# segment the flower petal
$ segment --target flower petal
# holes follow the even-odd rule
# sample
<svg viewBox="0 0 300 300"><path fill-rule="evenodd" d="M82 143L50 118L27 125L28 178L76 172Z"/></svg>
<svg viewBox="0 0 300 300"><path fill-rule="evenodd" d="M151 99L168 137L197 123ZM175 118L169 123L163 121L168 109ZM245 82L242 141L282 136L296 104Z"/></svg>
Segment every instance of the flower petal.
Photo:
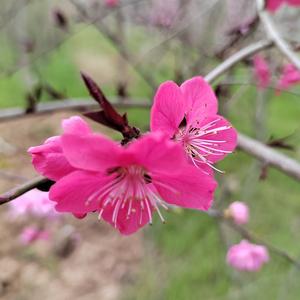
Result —
<svg viewBox="0 0 300 300"><path fill-rule="evenodd" d="M69 163L66 159L62 151L61 144L61 140L59 136L53 137L48 139L45 143L39 146L31 147L27 150L32 156L32 163L37 171L42 175L52 180L56 181L75 170Z"/></svg>
<svg viewBox="0 0 300 300"><path fill-rule="evenodd" d="M152 131L160 130L165 132L170 138L177 132L178 128L184 117L184 101L182 93L176 83L172 81L167 81L160 85L154 99L154 103L151 110L151 122L150 126Z"/></svg>
<svg viewBox="0 0 300 300"><path fill-rule="evenodd" d="M80 135L86 135L91 133L91 130L89 126L81 117L77 116L73 116L71 117L63 120L62 123L62 127L64 131L64 133Z"/></svg>
<svg viewBox="0 0 300 300"><path fill-rule="evenodd" d="M216 115L212 116L207 116L200 122L199 127L202 128L207 124L215 120L218 120L214 125L207 130L208 133L200 137L202 141L208 140L207 144L202 147L210 147L205 149L210 153L215 153L213 154L208 154L205 152L200 150L199 153L205 155L206 159L212 163L222 160L226 155L234 150L237 144L237 132L227 120L221 116ZM216 142L214 146L212 146L210 141L224 141L222 142ZM222 128L227 128L225 127L229 128L224 130ZM216 149L214 151L209 148ZM221 128L219 131L218 132L218 128Z"/></svg>
<svg viewBox="0 0 300 300"><path fill-rule="evenodd" d="M180 87L183 94L185 106L185 111L187 119L187 123L190 123L197 119L197 120L201 119L204 115L211 114L216 114L218 109L218 102L215 94L211 87L202 77L198 76L188 80L183 83Z"/></svg>
<svg viewBox="0 0 300 300"><path fill-rule="evenodd" d="M115 167L119 152L123 149L115 142L99 134L91 134L83 136L76 135L72 134L63 134L62 137L62 146L64 154L69 162L73 167L85 170L92 171L104 171L111 167Z"/></svg>
<svg viewBox="0 0 300 300"><path fill-rule="evenodd" d="M172 174L166 175L162 174L158 175L153 178L153 183L163 200L168 203L176 205L181 207L202 210L208 210L212 204L213 198L213 194L217 184L213 177L206 174L200 169L196 168L191 165L189 165L181 169L181 174Z"/></svg>
<svg viewBox="0 0 300 300"><path fill-rule="evenodd" d="M96 173L81 171L75 171L68 175L63 178L57 182L51 187L49 195L50 200L57 202L55 209L60 212L69 212L79 216L89 212L96 211L99 207L99 202L95 200L86 202L94 193L100 190L103 186L109 182L109 177L101 175L100 173Z"/></svg>
<svg viewBox="0 0 300 300"><path fill-rule="evenodd" d="M131 208L131 212L128 216L129 205L129 201L123 206L117 207L118 203L117 201L112 205L110 204L106 206L102 214L102 218L110 224L118 229L122 235L128 235L132 234L150 222L149 214L146 209L142 209L139 201L132 201ZM150 209L152 214L153 207L151 207ZM115 214L116 221L113 219Z"/></svg>
<svg viewBox="0 0 300 300"><path fill-rule="evenodd" d="M185 153L180 145L168 139L166 135L160 132L153 132L145 135L133 143L128 147L128 150L136 154L137 163L143 165L148 171L153 172L160 172L167 173L171 172L173 173L180 172L180 168L186 161ZM176 165L173 163L176 162Z"/></svg>

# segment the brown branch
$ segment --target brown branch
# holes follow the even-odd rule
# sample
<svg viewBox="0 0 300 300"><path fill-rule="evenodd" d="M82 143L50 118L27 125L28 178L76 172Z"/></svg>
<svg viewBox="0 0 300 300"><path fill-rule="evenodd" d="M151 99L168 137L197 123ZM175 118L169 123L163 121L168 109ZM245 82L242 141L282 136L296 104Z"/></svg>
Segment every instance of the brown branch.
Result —
<svg viewBox="0 0 300 300"><path fill-rule="evenodd" d="M41 176L26 182L23 184L1 195L0 196L0 205L4 204L13 200L27 192L34 188L35 188L48 182L50 180Z"/></svg>

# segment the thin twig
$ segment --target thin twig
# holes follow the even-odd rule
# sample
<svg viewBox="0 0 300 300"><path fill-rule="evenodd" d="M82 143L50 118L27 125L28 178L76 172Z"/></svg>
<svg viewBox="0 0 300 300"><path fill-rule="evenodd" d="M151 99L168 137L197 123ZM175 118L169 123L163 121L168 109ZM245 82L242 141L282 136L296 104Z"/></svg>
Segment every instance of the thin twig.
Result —
<svg viewBox="0 0 300 300"><path fill-rule="evenodd" d="M263 0L256 0L259 17L261 21L264 26L266 32L271 41L273 41L275 45L281 52L296 68L300 70L300 60L296 53L295 53L287 42L281 37L268 12L264 9L265 5L265 1Z"/></svg>
<svg viewBox="0 0 300 300"><path fill-rule="evenodd" d="M50 180L42 176L38 177L29 181L28 181L21 185L16 187L17 188L12 189L5 193L1 195L0 196L0 205L11 201L22 195L27 192L36 187L48 182Z"/></svg>
<svg viewBox="0 0 300 300"><path fill-rule="evenodd" d="M97 103L93 100L89 99L66 99L64 100L52 102L38 103L36 110L33 114L26 114L24 109L19 107L4 109L0 110L0 122L10 120L17 118L35 115L50 113L68 110L85 111L94 107L96 108L98 107ZM120 108L124 107L128 108L132 107L139 108L150 108L150 102L144 99L140 99L130 100L126 99L122 100L118 98L112 98L110 102L115 106Z"/></svg>
<svg viewBox="0 0 300 300"><path fill-rule="evenodd" d="M215 68L208 74L205 77L206 81L208 82L212 82L225 73L233 67L238 63L246 58L250 57L256 53L269 47L273 44L271 40L265 39L267 40L261 40L246 47L237 52L231 56Z"/></svg>
<svg viewBox="0 0 300 300"><path fill-rule="evenodd" d="M208 215L209 215L220 220L224 222L233 229L237 232L244 238L254 243L260 244L266 246L269 250L278 255L284 258L290 263L294 264L297 268L300 268L300 261L295 258L285 251L273 245L259 237L254 234L243 226L235 224L231 219L225 217L223 213L223 212L220 211L215 209L212 209L208 211Z"/></svg>

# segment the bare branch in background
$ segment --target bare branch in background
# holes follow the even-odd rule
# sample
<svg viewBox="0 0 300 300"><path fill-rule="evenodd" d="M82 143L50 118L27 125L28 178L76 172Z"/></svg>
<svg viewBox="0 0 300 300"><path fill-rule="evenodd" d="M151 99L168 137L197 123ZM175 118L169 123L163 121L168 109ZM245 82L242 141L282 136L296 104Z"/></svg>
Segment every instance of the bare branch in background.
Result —
<svg viewBox="0 0 300 300"><path fill-rule="evenodd" d="M243 237L244 238L252 242L260 244L266 246L269 250L285 259L290 263L291 263L300 269L300 261L295 258L285 251L271 244L263 239L258 237L250 231L244 227L240 225L235 224L232 220L225 217L223 212L215 209L212 209L208 211L208 215L224 222Z"/></svg>
<svg viewBox="0 0 300 300"><path fill-rule="evenodd" d="M293 159L267 146L262 143L248 137L240 133L239 132L238 139L238 147L245 152L257 158L268 165L272 166L276 168L286 174L300 181L300 163Z"/></svg>
<svg viewBox="0 0 300 300"><path fill-rule="evenodd" d="M276 46L281 52L296 68L300 70L300 60L298 56L292 49L288 43L281 37L268 12L264 9L265 5L265 1L263 0L256 0L259 17L264 27L269 38L273 41Z"/></svg>
<svg viewBox="0 0 300 300"><path fill-rule="evenodd" d="M267 39L266 40L262 40L252 44L242 49L231 56L219 65L208 74L205 77L206 81L211 83L221 76L233 67L238 63L246 58L250 57L256 53L268 48L268 47L272 46L273 42Z"/></svg>

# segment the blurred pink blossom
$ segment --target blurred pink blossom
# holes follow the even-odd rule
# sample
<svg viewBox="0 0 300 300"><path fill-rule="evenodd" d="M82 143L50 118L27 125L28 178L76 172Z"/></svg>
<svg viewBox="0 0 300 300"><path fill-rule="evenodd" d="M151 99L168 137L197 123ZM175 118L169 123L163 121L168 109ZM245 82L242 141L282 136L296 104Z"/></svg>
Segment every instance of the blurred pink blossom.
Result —
<svg viewBox="0 0 300 300"><path fill-rule="evenodd" d="M266 3L266 7L270 12L274 12L278 10L283 4L286 4L292 6L300 6L300 0L267 0Z"/></svg>
<svg viewBox="0 0 300 300"><path fill-rule="evenodd" d="M120 0L106 0L104 1L106 6L110 8L112 8L116 7L120 4Z"/></svg>
<svg viewBox="0 0 300 300"><path fill-rule="evenodd" d="M37 189L33 189L14 200L10 202L10 214L15 217L26 215L30 215L38 217L57 217L58 215L54 208L55 203L49 200L49 193L41 191Z"/></svg>
<svg viewBox="0 0 300 300"><path fill-rule="evenodd" d="M292 86L293 86L300 83L300 71L292 64L288 64L283 67L283 70L278 82L277 87L280 93L281 90L286 90Z"/></svg>
<svg viewBox="0 0 300 300"><path fill-rule="evenodd" d="M262 89L265 89L270 83L271 76L269 67L268 63L263 56L262 56L258 54L253 57L254 72L254 75L257 82L258 87Z"/></svg>
<svg viewBox="0 0 300 300"><path fill-rule="evenodd" d="M42 230L35 228L37 227L30 226L28 226L24 228L20 235L20 242L24 245L28 245L38 240L43 240L48 241L50 238L50 233L46 230Z"/></svg>
<svg viewBox="0 0 300 300"><path fill-rule="evenodd" d="M265 246L253 244L246 240L242 240L239 244L234 245L229 248L227 255L227 263L232 267L240 271L245 271L252 272L259 271L263 265L269 261L269 256L267 248Z"/></svg>
<svg viewBox="0 0 300 300"><path fill-rule="evenodd" d="M248 207L245 203L238 201L234 201L236 202L231 203L228 208L229 215L233 220L235 223L239 225L248 223L249 217L249 211Z"/></svg>

